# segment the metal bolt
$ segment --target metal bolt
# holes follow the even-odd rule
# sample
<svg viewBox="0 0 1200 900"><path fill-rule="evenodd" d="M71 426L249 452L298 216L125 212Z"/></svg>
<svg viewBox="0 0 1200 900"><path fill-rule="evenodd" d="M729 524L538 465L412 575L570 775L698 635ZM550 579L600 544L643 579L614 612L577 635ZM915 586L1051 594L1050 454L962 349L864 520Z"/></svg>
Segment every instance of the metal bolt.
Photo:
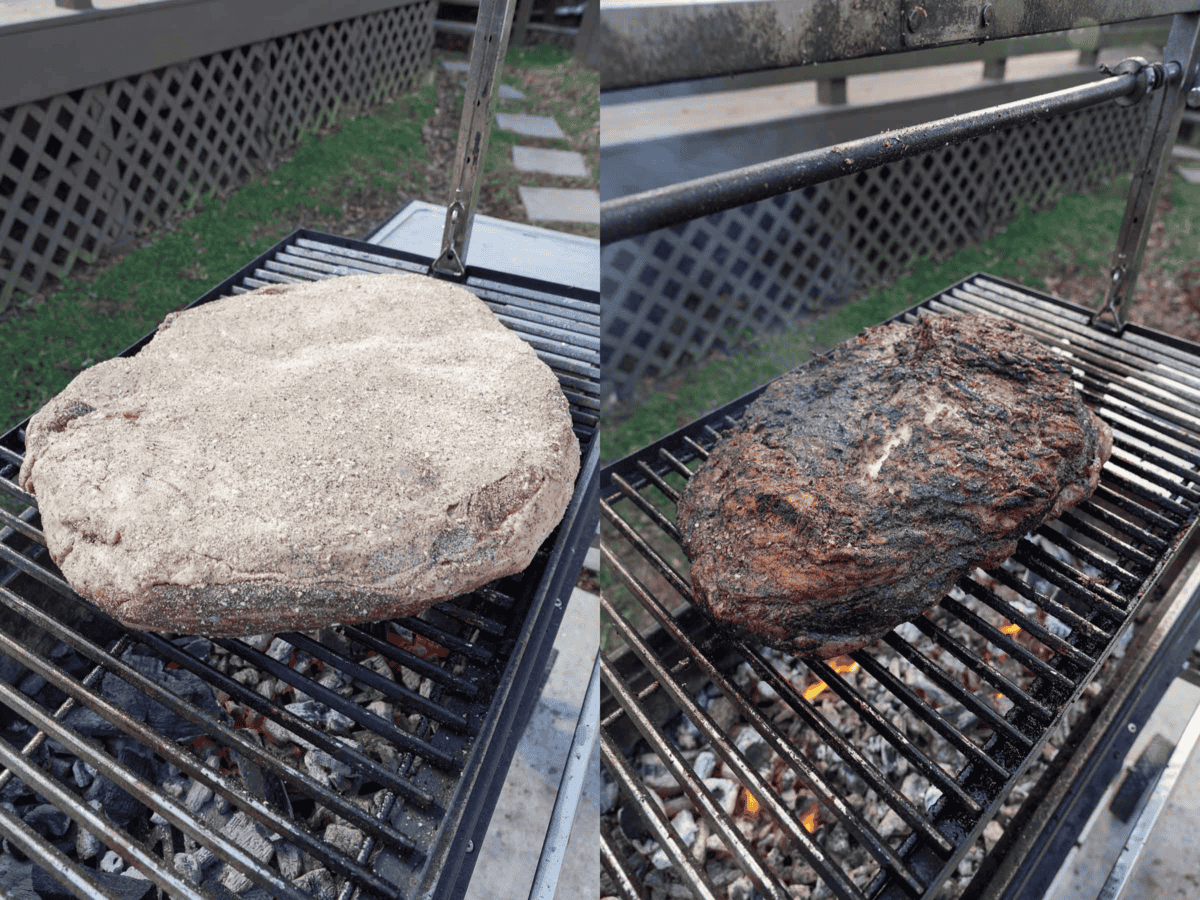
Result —
<svg viewBox="0 0 1200 900"><path fill-rule="evenodd" d="M982 13L982 26L985 28L990 28L993 22L995 10L993 4L988 3L983 6Z"/></svg>
<svg viewBox="0 0 1200 900"><path fill-rule="evenodd" d="M1127 724L1127 730L1132 734L1136 734L1138 727L1135 723L1131 722Z"/></svg>
<svg viewBox="0 0 1200 900"><path fill-rule="evenodd" d="M1200 87L1193 87L1188 92L1186 96L1186 105L1190 108L1200 107Z"/></svg>
<svg viewBox="0 0 1200 900"><path fill-rule="evenodd" d="M467 845L465 849L467 853L472 853L474 849L474 845L473 840L469 840Z"/></svg>
<svg viewBox="0 0 1200 900"><path fill-rule="evenodd" d="M927 12L921 6L916 6L908 13L907 20L907 26L910 32L917 32L921 27L927 16Z"/></svg>

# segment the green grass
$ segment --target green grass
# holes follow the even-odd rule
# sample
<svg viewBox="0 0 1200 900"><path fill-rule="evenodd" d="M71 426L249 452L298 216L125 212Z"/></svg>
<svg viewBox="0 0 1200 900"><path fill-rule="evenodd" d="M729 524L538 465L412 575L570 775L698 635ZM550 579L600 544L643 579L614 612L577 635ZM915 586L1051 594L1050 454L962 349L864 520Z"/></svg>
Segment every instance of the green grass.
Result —
<svg viewBox="0 0 1200 900"><path fill-rule="evenodd" d="M1064 197L1053 209L1038 212L1024 211L1001 232L942 261L922 260L911 272L886 286L874 289L811 322L792 327L782 333L745 340L730 357L712 359L667 379L633 404L604 418L602 450L605 461L616 460L802 363L831 346L922 301L974 272L984 272L1044 291L1046 276L1068 264L1102 272L1107 268L1125 206L1129 180L1126 175L1091 192ZM1172 178L1173 206L1163 221L1170 234L1191 234L1191 222L1200 212L1200 188ZM1165 268L1178 268L1195 255L1195 243L1183 242Z"/></svg>
<svg viewBox="0 0 1200 900"><path fill-rule="evenodd" d="M301 140L291 158L222 199L210 195L194 205L193 213L93 278L69 277L48 301L28 305L9 321L0 324L0 431L5 431L35 411L59 391L87 364L114 356L155 327L168 312L187 305L303 223L340 215L343 206L364 192L393 192L397 209L410 199L402 192L423 185L425 154L420 128L433 112L434 94L433 78L427 76L413 92L390 100L369 116L345 116L324 136L310 134Z"/></svg>

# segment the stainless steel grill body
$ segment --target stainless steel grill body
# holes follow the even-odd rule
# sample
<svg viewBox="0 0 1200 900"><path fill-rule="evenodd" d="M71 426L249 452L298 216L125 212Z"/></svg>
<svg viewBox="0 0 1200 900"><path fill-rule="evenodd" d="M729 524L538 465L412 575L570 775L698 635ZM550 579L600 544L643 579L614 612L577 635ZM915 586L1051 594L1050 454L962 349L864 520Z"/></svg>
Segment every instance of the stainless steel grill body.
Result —
<svg viewBox="0 0 1200 900"><path fill-rule="evenodd" d="M10 679L27 688L38 675L49 687L29 692L0 680L0 792L33 791L172 897L205 896L175 860L186 837L216 856L222 878L264 889L270 897L304 897L275 854L265 860L146 775L151 756L221 799L222 821L241 812L278 846L288 845L318 861L332 876L339 896L461 897L521 730L534 704L559 620L596 525L599 315L597 294L475 268L461 281L537 351L561 380L582 450L581 471L567 515L526 570L411 618L278 636L269 648L243 639L201 640L127 630L73 593L47 555L34 501L14 484L23 449L23 425L0 437L0 489L26 506L17 516L0 509L0 655ZM429 259L300 229L196 302L271 284L376 272L427 272ZM0 835L76 896L107 896L94 870L0 807ZM331 709L339 728L313 722L213 666L220 653ZM71 776L73 759L89 766L135 803L129 824L117 824L89 807ZM319 806L358 834L354 846L339 846L313 815ZM329 686L331 674L369 689L350 699ZM180 682L212 693L215 704L178 691ZM288 737L298 757L282 752L266 734ZM402 683L400 666L422 682L420 691ZM145 337L122 355L135 354L152 336ZM388 705L369 710L369 695Z"/></svg>
<svg viewBox="0 0 1200 900"><path fill-rule="evenodd" d="M605 557L626 592L623 600L606 597L602 608L627 648L603 661L602 741L604 765L621 790L619 803L637 811L680 879L699 897L724 895L710 882L700 854L687 847L630 763L636 752L655 754L764 898L790 897L778 858L801 859L837 897L931 897L941 888L1088 686L1109 675L1104 662L1125 640L1195 529L1200 467L1200 347L1132 326L1117 331L1095 323L1093 313L990 277L976 274L901 316L982 312L1012 320L1069 359L1086 402L1114 428L1116 446L1094 497L1022 539L1013 558L987 573L975 570L929 614L852 656L858 673L844 675L819 659L803 659L808 679L823 681L837 701L837 716L854 717L870 738L847 741L840 726L783 674L779 655L744 642L728 642L693 608L673 513L685 481L762 388L606 468L601 475L601 512L607 523ZM741 806L731 816L674 741L672 728L685 720L775 823L786 844L775 860L758 852L739 825ZM783 764L765 776L714 721L696 696L714 686ZM646 863L612 827L602 829L604 867L625 896L636 897ZM883 836L879 817L837 790L838 770L852 770L894 822ZM810 833L794 803L781 797L780 771L814 798L826 827ZM884 749L931 785L926 797L907 796L880 761ZM869 871L848 872L828 839L835 828L870 856ZM770 687L769 703L746 688L748 674ZM639 633L627 619L648 614L655 627ZM924 743L911 739L908 722L922 723ZM785 730L781 710L801 727Z"/></svg>

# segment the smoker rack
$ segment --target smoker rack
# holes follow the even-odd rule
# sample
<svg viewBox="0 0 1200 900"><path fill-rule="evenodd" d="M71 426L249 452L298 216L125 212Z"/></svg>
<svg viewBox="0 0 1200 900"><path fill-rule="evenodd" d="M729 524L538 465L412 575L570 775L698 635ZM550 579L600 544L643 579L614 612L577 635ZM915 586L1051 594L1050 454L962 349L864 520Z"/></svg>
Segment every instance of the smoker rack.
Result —
<svg viewBox="0 0 1200 900"><path fill-rule="evenodd" d="M1010 319L1069 358L1086 401L1115 428L1115 448L1094 497L1021 541L1012 559L985 575L974 572L930 614L887 636L882 645L972 713L982 728L967 734L880 661L880 644L851 654L861 673L848 678L816 658L803 660L810 677L818 679L941 793L932 807L897 791L882 770L777 671L771 651L721 637L691 605L687 574L668 560L682 555L672 513L685 481L763 388L750 393L602 470L600 509L614 536L603 558L655 626L641 635L607 598L601 607L628 649L602 661L601 737L604 766L618 785L621 803L636 811L695 897L720 897L629 761L635 748L655 752L763 897L785 900L788 890L687 762L665 727L687 719L788 839L788 851L804 859L837 898L930 896L941 887L1075 702L1139 618L1149 616L1123 660L1132 675L1110 678L1121 694L1106 712L1091 712L1098 733L1084 738L1082 760L1064 749L1051 776L1077 765L1096 782L1113 768L1107 750L1118 746L1136 697L1155 699L1146 682L1172 676L1197 637L1194 573L1178 580L1174 570L1195 532L1200 462L1200 347L1128 324L1117 333L1089 311L990 276L976 274L896 318L910 320L916 315L980 312ZM876 869L867 883L857 883L787 804L695 699L699 690L713 684L816 798L824 821L840 825L871 857ZM732 675L745 662L804 723L805 745L821 744L868 785L904 823L902 836L888 840L831 786L829 765L777 728ZM641 897L639 863L622 852L622 836L602 828L602 862L623 897ZM952 775L892 722L891 706L923 722L959 755ZM1037 796L1015 818L1049 841L1064 841L1071 819L1055 820L1070 803L1038 809ZM1023 688L950 634L963 626L980 635L996 653L1020 662L1030 683ZM1076 806L1095 785L1060 777ZM1026 646L1000 629L993 613L1037 641ZM979 690L966 690L951 661L981 678ZM1170 583L1170 599L1142 608L1158 586ZM981 891L1003 861L991 860L980 870ZM1027 837L1012 828L997 856ZM1027 875L1007 873L1005 884L1028 888ZM1065 628L1052 633L1038 615L1055 618ZM1042 847L1035 854L1053 871L1053 853ZM1163 622L1177 627L1171 642L1158 630ZM868 693L895 701L885 706L867 699Z"/></svg>
<svg viewBox="0 0 1200 900"><path fill-rule="evenodd" d="M27 506L15 516L0 509L0 652L21 664L16 681L33 672L59 691L49 706L0 681L0 718L9 728L0 744L0 788L22 781L138 869L167 896L199 898L205 894L170 866L182 835L188 835L271 897L307 896L144 777L124 752L116 758L71 726L71 709L93 710L125 744L131 740L203 785L265 829L314 857L336 876L338 896L462 897L523 726L534 706L563 610L596 526L599 314L597 293L473 267L458 282L476 294L552 368L564 389L581 449L581 470L568 511L528 568L412 618L280 636L326 672L334 670L381 690L398 713L420 714L412 733L317 684L315 669L307 676L237 638L212 642L354 721L355 727L394 747L395 759L385 766L216 670L205 660L205 642L127 630L73 593L47 555L33 498L16 487L27 421L0 438L0 489ZM369 273L428 272L430 259L300 228L191 305L273 284ZM377 793L365 809L315 779L298 761L281 759L264 749L241 724L174 693L131 663L131 651L171 670L185 671L327 754ZM56 754L83 760L158 817L157 831L132 833L95 814L74 784L44 767L48 743ZM93 870L68 857L14 814L0 807L0 834L77 897L109 896ZM114 675L188 723L197 736L192 750L133 717L97 689ZM363 834L362 844L347 851L331 845L294 818L318 801ZM379 676L359 664L368 651L431 680L427 698ZM121 354L131 356L152 338L149 334ZM23 631L30 623L45 632L32 639Z"/></svg>

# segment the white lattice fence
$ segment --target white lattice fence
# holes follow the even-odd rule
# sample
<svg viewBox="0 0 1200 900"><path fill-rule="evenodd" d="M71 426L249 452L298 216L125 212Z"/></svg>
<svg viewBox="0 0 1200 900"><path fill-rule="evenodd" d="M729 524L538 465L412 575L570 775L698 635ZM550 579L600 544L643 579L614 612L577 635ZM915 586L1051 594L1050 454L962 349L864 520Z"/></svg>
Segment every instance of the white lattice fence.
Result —
<svg viewBox="0 0 1200 900"><path fill-rule="evenodd" d="M1137 150L1145 109L1107 104L1030 124L859 173L604 247L601 260L603 396L626 393L640 382L702 358L712 350L728 351L746 332L761 333L814 317L857 291L893 280L920 257L942 258L993 233L1025 207L1043 208L1058 198L1091 187L1127 169Z"/></svg>
<svg viewBox="0 0 1200 900"><path fill-rule="evenodd" d="M306 130L327 126L340 112L366 107L414 85L428 65L433 39L434 0L420 0L406 5L243 46L76 91L0 110L0 311L16 292L35 293L49 276L64 278L78 258L86 260L161 220L209 190L222 191L250 177L254 170L271 163L276 152L293 145Z"/></svg>

